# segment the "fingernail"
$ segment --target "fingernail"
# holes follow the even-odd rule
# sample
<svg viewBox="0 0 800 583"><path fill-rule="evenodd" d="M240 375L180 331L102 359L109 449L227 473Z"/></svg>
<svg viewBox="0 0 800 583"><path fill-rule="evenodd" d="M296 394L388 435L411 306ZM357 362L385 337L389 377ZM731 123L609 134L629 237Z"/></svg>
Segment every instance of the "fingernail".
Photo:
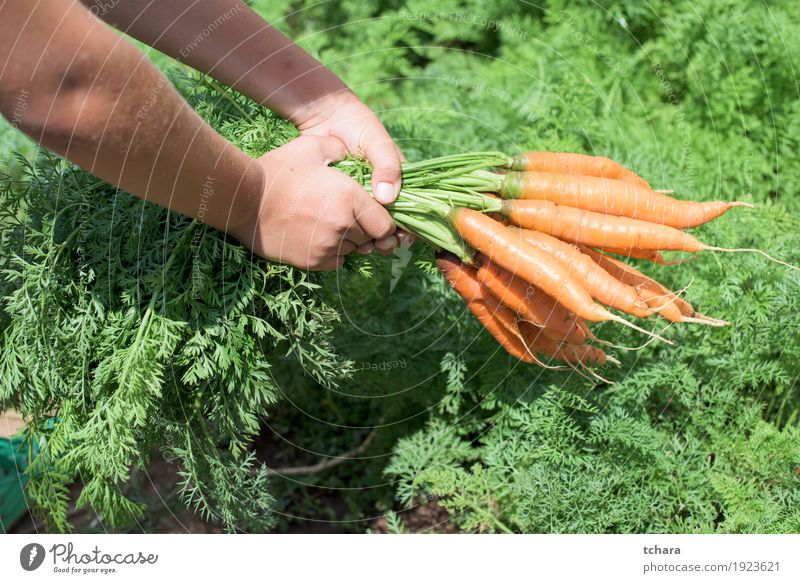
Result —
<svg viewBox="0 0 800 583"><path fill-rule="evenodd" d="M375 199L382 204L387 204L393 202L396 196L394 187L391 183L385 182L381 182L376 185L374 192Z"/></svg>
<svg viewBox="0 0 800 583"><path fill-rule="evenodd" d="M370 254L374 249L375 248L374 243L370 242L357 247L357 252L364 255Z"/></svg>
<svg viewBox="0 0 800 583"><path fill-rule="evenodd" d="M382 251L390 251L394 249L398 245L398 241L397 236L391 235L390 236L375 242L375 248Z"/></svg>

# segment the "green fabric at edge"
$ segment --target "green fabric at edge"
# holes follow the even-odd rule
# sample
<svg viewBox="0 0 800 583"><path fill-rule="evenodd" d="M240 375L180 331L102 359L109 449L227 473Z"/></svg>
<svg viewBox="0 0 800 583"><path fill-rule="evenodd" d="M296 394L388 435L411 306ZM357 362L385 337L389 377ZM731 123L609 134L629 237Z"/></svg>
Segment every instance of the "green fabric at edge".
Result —
<svg viewBox="0 0 800 583"><path fill-rule="evenodd" d="M23 489L28 478L22 473L27 466L28 458L24 440L18 437L12 438L0 438L0 528L4 534L22 514L28 509Z"/></svg>

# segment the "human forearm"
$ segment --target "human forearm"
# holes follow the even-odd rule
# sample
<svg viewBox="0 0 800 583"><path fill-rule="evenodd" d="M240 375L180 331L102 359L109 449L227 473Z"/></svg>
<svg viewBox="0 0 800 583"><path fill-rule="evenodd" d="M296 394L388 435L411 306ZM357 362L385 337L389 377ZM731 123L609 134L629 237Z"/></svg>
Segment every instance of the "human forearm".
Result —
<svg viewBox="0 0 800 583"><path fill-rule="evenodd" d="M328 165L351 152L362 152L385 165L373 165L373 178L381 175L399 184L399 163L396 149L377 118L362 103L349 101L305 128L306 134L254 160L229 144L200 119L140 52L99 21L77 0L41 0L33 5L26 0L8 0L0 5L0 111L33 138L100 177L132 193L225 230L266 259L286 262L302 268L326 270L341 266L347 253L375 248L387 254L397 242L389 213L355 181ZM24 93L26 108L17 106Z"/></svg>
<svg viewBox="0 0 800 583"><path fill-rule="evenodd" d="M151 46L227 84L293 122L301 124L314 115L309 112L320 107L322 101L350 93L346 85L333 73L240 1L220 0L173 0L169 2L154 2L150 0L130 0L113 4L103 0L81 0L107 22Z"/></svg>
<svg viewBox="0 0 800 583"><path fill-rule="evenodd" d="M27 2L6 2L0 10L3 26L20 31L16 37L7 34L0 44L5 65L0 76L0 104L13 103L16 95L26 93L27 106L17 126L46 146L107 181L141 197L227 230L241 223L257 208L264 178L262 169L205 124L140 52L87 13L86 8L67 0L46 0L33 7Z"/></svg>
<svg viewBox="0 0 800 583"><path fill-rule="evenodd" d="M333 136L344 142L350 153L366 157L373 166L373 191L377 200L385 204L393 200L400 187L400 154L388 133L375 114L358 99L338 77L238 0L176 0L157 2L150 0L131 0L116 3L105 0L82 0L110 23L144 42L229 85L293 122L306 135Z"/></svg>

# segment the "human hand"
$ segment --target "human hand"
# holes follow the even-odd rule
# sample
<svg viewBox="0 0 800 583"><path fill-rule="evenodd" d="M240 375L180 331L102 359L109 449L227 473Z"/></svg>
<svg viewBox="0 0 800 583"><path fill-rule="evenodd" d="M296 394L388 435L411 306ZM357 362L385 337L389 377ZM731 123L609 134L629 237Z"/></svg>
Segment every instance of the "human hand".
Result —
<svg viewBox="0 0 800 583"><path fill-rule="evenodd" d="M373 241L386 241L394 238L395 227L388 213L354 180L328 165L345 157L347 153L346 145L334 136L301 136L261 157L256 162L263 167L266 180L258 209L241 225L233 229L231 234L265 258L288 263L304 269L328 271L336 269L343 264L345 255L361 248Z"/></svg>
<svg viewBox="0 0 800 583"><path fill-rule="evenodd" d="M385 128L375 114L350 91L338 91L297 112L291 119L304 136L332 136L342 141L351 154L366 158L372 166L372 191L376 200L382 204L392 203L401 187L401 163L403 157ZM391 254L398 243L398 239L406 245L414 241L406 232L398 231L395 235L372 242L376 250L385 255ZM360 247L359 251L366 252L371 251L371 244Z"/></svg>

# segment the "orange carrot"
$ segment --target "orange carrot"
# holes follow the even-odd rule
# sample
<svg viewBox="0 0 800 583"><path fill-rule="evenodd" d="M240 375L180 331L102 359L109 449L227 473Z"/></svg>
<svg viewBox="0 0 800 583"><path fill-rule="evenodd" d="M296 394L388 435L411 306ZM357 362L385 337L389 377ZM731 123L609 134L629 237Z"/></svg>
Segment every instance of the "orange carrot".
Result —
<svg viewBox="0 0 800 583"><path fill-rule="evenodd" d="M518 278L499 266L489 261L482 261L477 273L478 280L496 297L504 304L513 310L522 318L542 328L544 332L557 340L580 344L586 341L586 336L573 315L552 298L534 286Z"/></svg>
<svg viewBox="0 0 800 583"><path fill-rule="evenodd" d="M601 248L684 251L688 252L711 251L733 253L756 253L775 263L800 272L800 267L778 259L757 248L725 248L706 245L690 234L670 226L624 217L613 216L560 205L547 201L529 200L503 200L501 211L515 226L545 232L566 241Z"/></svg>
<svg viewBox="0 0 800 583"><path fill-rule="evenodd" d="M578 284L560 264L528 243L510 234L503 225L474 210L456 207L450 214L451 221L458 232L470 245L495 263L541 289L580 317L592 321L605 321L610 313L595 303L589 293Z"/></svg>
<svg viewBox="0 0 800 583"><path fill-rule="evenodd" d="M667 261L659 251L653 250L629 249L603 248L602 251L636 259L646 260L656 264L665 265L674 265L684 263L690 260L687 259L672 261Z"/></svg>
<svg viewBox="0 0 800 583"><path fill-rule="evenodd" d="M442 253L437 256L436 264L438 268L453 289L468 303L472 301L485 298L486 290L479 282L477 276L477 269L464 263L454 255L449 253Z"/></svg>
<svg viewBox="0 0 800 583"><path fill-rule="evenodd" d="M647 276L635 268L619 260L582 245L579 245L580 250L588 256L613 277L630 286L651 291L656 294L662 295L669 294L671 300L674 295L676 305L684 315L692 316L696 313L690 304L653 279Z"/></svg>
<svg viewBox="0 0 800 583"><path fill-rule="evenodd" d="M658 336L631 323L594 302L592 297L569 273L562 265L540 250L518 237L512 236L503 225L477 211L464 208L453 208L449 213L449 219L461 237L490 260L538 287L578 316L589 321L614 321L654 337ZM662 341L670 342L659 337Z"/></svg>
<svg viewBox="0 0 800 583"><path fill-rule="evenodd" d="M545 330L539 329L526 322L519 322L519 328L525 342L531 352L535 352L567 363L588 365L595 364L604 364L608 358L605 352L596 347L584 344L572 344L568 343L560 344L546 335Z"/></svg>
<svg viewBox="0 0 800 583"><path fill-rule="evenodd" d="M537 361L527 348L521 339L518 337L519 333L515 334L509 330L505 322L501 320L502 316L498 318L498 312L491 309L487 304L480 300L475 300L467 303L468 308L483 326L508 353L519 360L529 363L536 363Z"/></svg>
<svg viewBox="0 0 800 583"><path fill-rule="evenodd" d="M534 152L527 152L514 157L511 169L518 171L532 171L555 172L577 175L600 177L622 180L646 188L650 188L649 184L643 179L630 170L606 157L598 157L574 153Z"/></svg>
<svg viewBox="0 0 800 583"><path fill-rule="evenodd" d="M592 176L577 176L563 173L535 172L513 173L506 174L502 191L503 197L536 200L544 200L565 206L617 216L622 216L680 228L696 227L718 217L731 208L739 206L753 207L749 203L720 201L698 202L678 199L632 184L617 180Z"/></svg>
<svg viewBox="0 0 800 583"><path fill-rule="evenodd" d="M593 364L600 365L607 363L608 357L604 351L598 347L584 344L585 345L570 345L562 349L562 353L567 357L567 362L578 363L589 366Z"/></svg>
<svg viewBox="0 0 800 583"><path fill-rule="evenodd" d="M477 270L473 267L466 265L455 256L450 254L440 254L437 258L437 266L453 289L462 297L468 308L478 320L507 352L518 359L530 363L538 362L527 349L516 326L516 320L512 311L501 304L485 290L477 278Z"/></svg>
<svg viewBox="0 0 800 583"><path fill-rule="evenodd" d="M649 306L658 310L659 315L670 321L679 323L684 322L685 318L679 307L674 303L680 298L672 293L657 293L653 288L643 288L639 290L639 296L643 298Z"/></svg>
<svg viewBox="0 0 800 583"><path fill-rule="evenodd" d="M611 275L620 281L638 289L639 293L652 308L659 309L659 314L671 321L692 322L715 326L722 326L728 324L725 321L709 317L695 311L691 304L661 284L626 263L597 251L581 245L580 250L590 257ZM668 307L663 307L669 304L674 305L683 317L678 321L676 313Z"/></svg>
<svg viewBox="0 0 800 583"><path fill-rule="evenodd" d="M707 246L691 235L672 227L626 217L620 217L559 205L548 201L528 200L506 200L503 204L503 214L517 226L546 233L566 241L604 248L613 248L655 250L678 250L690 252L720 249Z"/></svg>
<svg viewBox="0 0 800 583"><path fill-rule="evenodd" d="M646 304L640 299L633 288L622 283L610 275L593 261L590 257L582 253L574 246L541 232L509 227L511 232L523 238L528 242L561 263L576 277L595 299L604 304L638 317L645 318L653 314Z"/></svg>

